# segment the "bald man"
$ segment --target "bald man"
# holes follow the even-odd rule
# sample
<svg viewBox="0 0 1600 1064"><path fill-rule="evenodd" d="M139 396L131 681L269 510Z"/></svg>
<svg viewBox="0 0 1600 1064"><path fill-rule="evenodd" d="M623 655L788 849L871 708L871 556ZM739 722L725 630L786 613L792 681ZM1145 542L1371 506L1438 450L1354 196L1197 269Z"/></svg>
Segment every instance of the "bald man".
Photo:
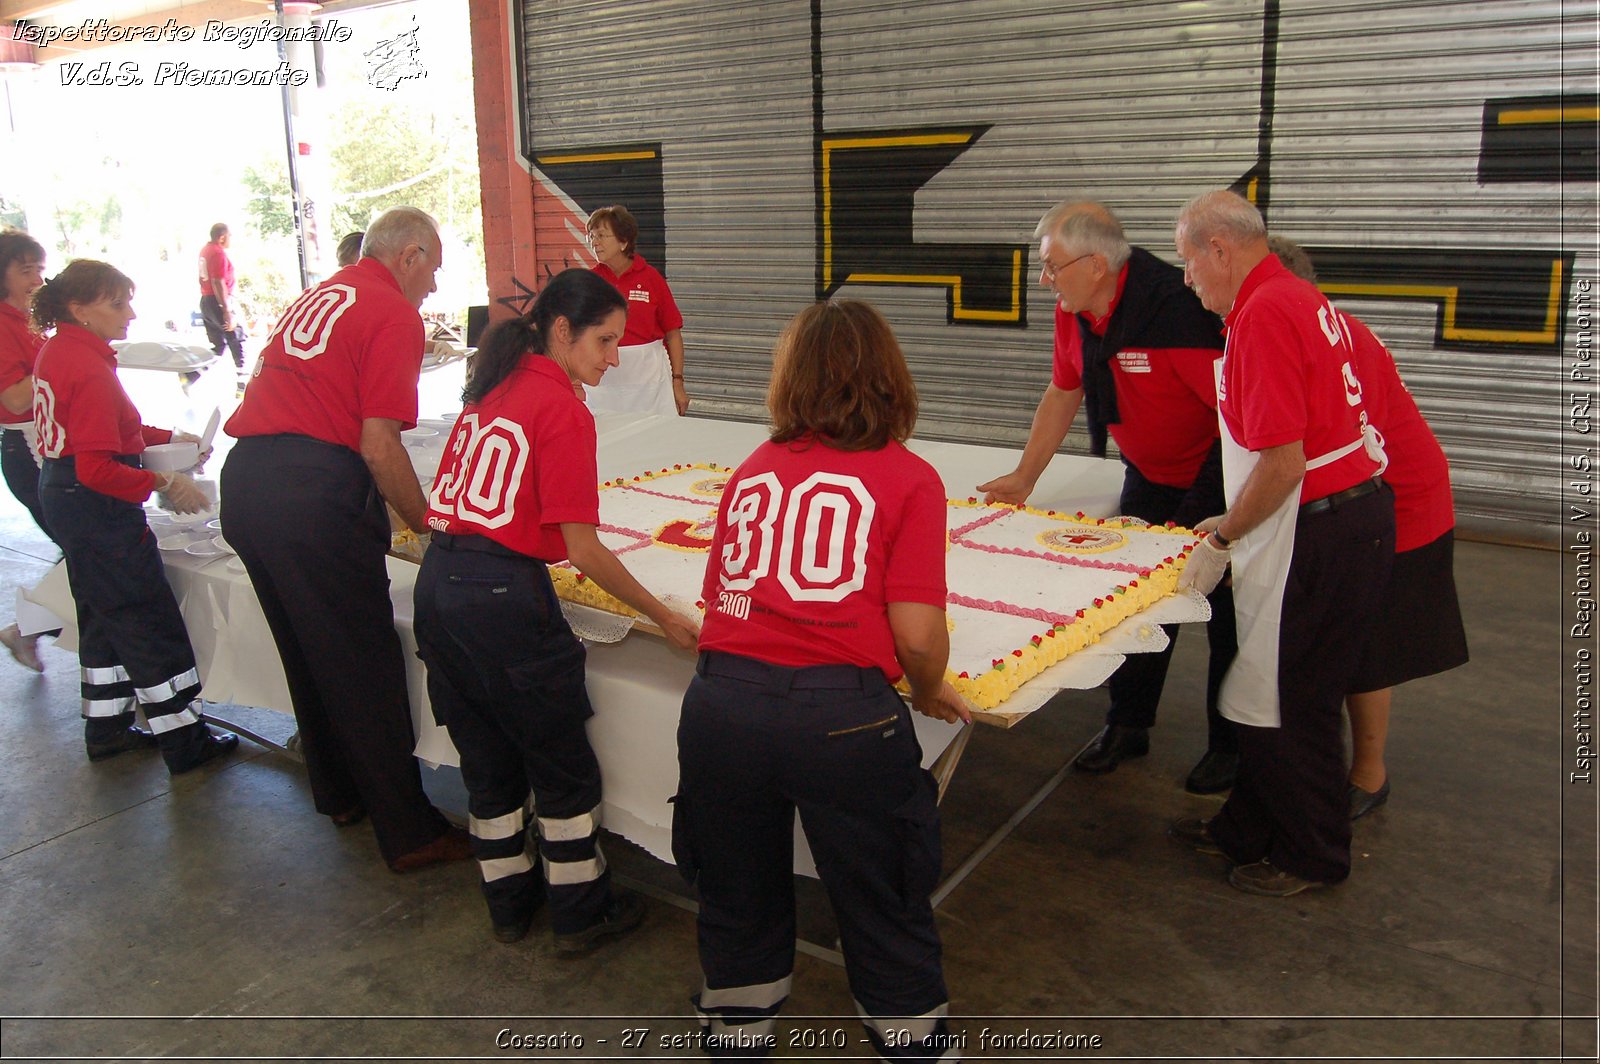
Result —
<svg viewBox="0 0 1600 1064"><path fill-rule="evenodd" d="M1219 710L1237 725L1241 757L1234 789L1215 818L1178 820L1173 836L1234 861L1228 882L1245 892L1280 897L1345 880L1350 870L1350 834L1341 713L1388 579L1395 538L1393 495L1378 477L1385 463L1380 440L1367 421L1350 325L1317 288L1293 275L1269 250L1264 220L1253 205L1229 191L1198 195L1179 214L1174 237L1188 283L1208 309L1223 316L1228 339L1218 383L1227 510L1199 527L1212 533L1192 553L1179 584L1210 591L1231 564L1240 649L1219 696Z"/></svg>

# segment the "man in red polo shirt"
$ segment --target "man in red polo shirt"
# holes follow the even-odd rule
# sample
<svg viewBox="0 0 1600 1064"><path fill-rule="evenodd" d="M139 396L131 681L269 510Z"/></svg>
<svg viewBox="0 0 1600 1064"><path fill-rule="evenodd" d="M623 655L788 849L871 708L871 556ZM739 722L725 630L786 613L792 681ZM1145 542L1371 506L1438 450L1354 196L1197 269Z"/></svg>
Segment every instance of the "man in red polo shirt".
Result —
<svg viewBox="0 0 1600 1064"><path fill-rule="evenodd" d="M1395 538L1393 496L1377 477L1387 460L1366 412L1350 325L1316 287L1294 276L1269 250L1264 220L1254 206L1232 192L1218 191L1192 199L1177 220L1175 239L1188 282L1208 309L1224 315L1228 345L1218 375L1227 511L1199 526L1211 532L1190 557L1179 584L1210 591L1231 561L1240 650L1219 694L1220 711L1237 725L1241 758L1234 789L1216 818L1178 820L1173 836L1233 860L1229 883L1246 892L1281 897L1344 880L1350 872L1350 833L1340 710L1359 665L1388 578Z"/></svg>
<svg viewBox="0 0 1600 1064"><path fill-rule="evenodd" d="M1116 441L1125 469L1119 512L1151 523L1189 526L1220 511L1223 501L1213 365L1222 352L1220 323L1183 284L1182 272L1140 248L1130 247L1115 216L1099 203L1063 201L1044 216L1036 229L1043 268L1040 281L1056 295L1054 376L1037 408L1028 442L1015 472L978 486L988 500L1022 505L1066 436L1080 406L1086 408L1092 455L1105 456L1107 435ZM1109 773L1123 760L1146 754L1179 626L1167 624L1168 646L1159 653L1130 655L1109 681L1111 700L1104 728L1073 763L1080 772ZM1231 727L1216 711L1217 691L1236 650L1231 594L1225 586L1211 594L1210 657L1206 700L1208 749L1189 775L1185 786L1193 793L1216 793L1232 786L1238 753Z"/></svg>
<svg viewBox="0 0 1600 1064"><path fill-rule="evenodd" d="M216 355L220 356L226 344L238 369L243 370L243 328L235 321L233 295L235 284L234 269L226 250L232 240L227 224L217 223L210 228L210 241L200 252L198 264L198 279L200 291L200 310L208 338Z"/></svg>
<svg viewBox="0 0 1600 1064"><path fill-rule="evenodd" d="M432 807L421 787L401 645L395 627L385 559L391 533L385 501L411 529L423 530L426 503L399 433L415 425L424 329L418 308L434 287L442 251L435 221L421 210L402 206L386 212L366 231L362 258L306 292L279 317L227 432L238 439L221 474L222 529L246 567L268 621L287 676L317 809L342 827L370 814L381 852L394 872L471 856L467 839Z"/></svg>

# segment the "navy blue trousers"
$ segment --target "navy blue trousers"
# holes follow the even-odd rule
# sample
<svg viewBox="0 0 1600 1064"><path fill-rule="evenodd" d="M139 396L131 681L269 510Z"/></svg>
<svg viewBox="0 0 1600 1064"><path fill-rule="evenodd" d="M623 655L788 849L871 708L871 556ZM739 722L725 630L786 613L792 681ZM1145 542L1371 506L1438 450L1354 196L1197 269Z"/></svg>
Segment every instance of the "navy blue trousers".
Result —
<svg viewBox="0 0 1600 1064"><path fill-rule="evenodd" d="M1109 680L1111 703L1106 719L1108 724L1147 728L1153 727L1180 626L1163 625L1169 644L1161 653L1130 654ZM1230 753L1238 748L1232 725L1217 712L1217 698L1223 678L1237 653L1238 644L1232 592L1228 587L1219 586L1208 598L1213 614L1206 627L1210 648L1206 689L1206 708L1209 750ZM1169 521L1191 524L1223 512L1225 506L1219 490L1212 501L1215 509L1196 505L1189 489L1164 485L1148 480L1133 466L1125 462L1125 477L1119 512L1159 525Z"/></svg>
<svg viewBox="0 0 1600 1064"><path fill-rule="evenodd" d="M587 738L586 721L593 714L585 686L585 653L562 614L544 562L510 551L483 537L436 534L422 564L414 595L416 637L428 674L428 690L435 717L451 734L469 797L470 831L492 922L508 925L526 917L547 895L555 933L578 932L602 919L611 897L608 872L597 842L601 793L600 767ZM542 871L533 866L524 816L531 791Z"/></svg>
<svg viewBox="0 0 1600 1064"><path fill-rule="evenodd" d="M1349 876L1351 837L1343 740L1342 706L1355 681L1368 636L1380 610L1394 554L1393 493L1386 487L1335 509L1297 519L1293 554L1282 603L1278 659L1280 727L1273 728L1238 725L1240 760L1236 782L1224 806L1211 823L1211 833L1230 859L1241 864L1268 860L1278 868L1310 881L1340 882Z"/></svg>
<svg viewBox="0 0 1600 1064"><path fill-rule="evenodd" d="M243 562L276 644L291 696L316 809L327 816L366 807L384 860L392 861L439 838L449 826L425 795L417 762L403 651L395 628L386 562L390 531L384 503L360 455L347 448L299 435L244 437L231 450L221 476L222 531Z"/></svg>
<svg viewBox="0 0 1600 1064"><path fill-rule="evenodd" d="M674 814L674 857L699 892L698 943L705 983L695 1002L710 1035L734 1029L767 1032L787 992L793 967L796 927L793 873L793 822L797 812L837 918L848 980L876 1049L892 1060L927 1060L941 1057L948 997L942 973L941 948L930 901L942 864L934 780L925 770L907 707L879 670L835 665L790 670L734 655L707 652L685 697L678 735L680 779ZM885 1045L884 1031L912 1031L908 1045Z"/></svg>
<svg viewBox="0 0 1600 1064"><path fill-rule="evenodd" d="M143 711L170 769L186 769L207 737L197 701L201 685L187 632L142 507L101 493L78 483L73 458L46 459L40 478L40 498L44 515L63 551L79 626L79 652L86 742L108 740L132 724L135 702Z"/></svg>

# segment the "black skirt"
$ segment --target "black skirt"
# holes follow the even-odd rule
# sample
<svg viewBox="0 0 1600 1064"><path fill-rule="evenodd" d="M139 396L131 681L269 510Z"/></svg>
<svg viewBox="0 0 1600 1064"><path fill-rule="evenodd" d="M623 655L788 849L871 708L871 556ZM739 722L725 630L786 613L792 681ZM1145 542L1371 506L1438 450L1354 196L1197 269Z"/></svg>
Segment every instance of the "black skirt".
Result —
<svg viewBox="0 0 1600 1064"><path fill-rule="evenodd" d="M1405 682L1449 670L1468 662L1468 650L1453 572L1453 529L1426 545L1396 554L1380 616L1375 618L1362 663L1355 675L1351 693L1365 693L1393 687Z"/></svg>

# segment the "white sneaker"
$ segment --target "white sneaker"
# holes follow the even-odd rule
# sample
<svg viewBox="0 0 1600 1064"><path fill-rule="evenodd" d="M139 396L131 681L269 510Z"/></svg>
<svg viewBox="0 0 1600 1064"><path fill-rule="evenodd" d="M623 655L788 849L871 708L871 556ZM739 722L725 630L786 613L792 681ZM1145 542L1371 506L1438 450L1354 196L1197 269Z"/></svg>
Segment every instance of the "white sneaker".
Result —
<svg viewBox="0 0 1600 1064"><path fill-rule="evenodd" d="M23 636L15 623L0 630L0 640L14 659L25 667L39 673L44 672L44 666L37 653L36 647L38 636Z"/></svg>

